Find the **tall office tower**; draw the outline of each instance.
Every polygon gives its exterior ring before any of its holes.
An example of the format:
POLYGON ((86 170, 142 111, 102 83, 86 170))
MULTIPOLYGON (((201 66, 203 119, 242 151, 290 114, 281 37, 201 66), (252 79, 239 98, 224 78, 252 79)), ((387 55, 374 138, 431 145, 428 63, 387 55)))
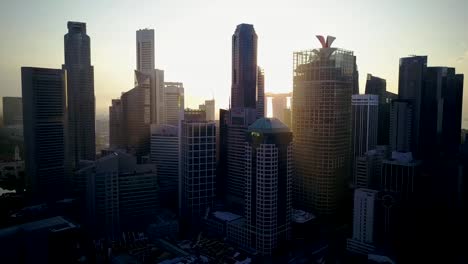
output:
POLYGON ((232 77, 231 100, 231 108, 256 108, 256 103, 258 98, 257 87, 257 35, 252 24, 239 24, 237 27, 232 37, 232 77))
POLYGON ((209 121, 215 121, 215 100, 213 99, 211 100, 205 100, 205 103, 200 105, 199 104, 199 109, 205 111, 206 111, 206 120, 209 121))
POLYGON ((257 118, 260 118, 265 117, 265 77, 264 70, 260 67, 258 67, 257 80, 257 118))
POLYGON ((363 155, 368 151, 374 149, 377 144, 378 128, 378 111, 379 103, 377 95, 372 95, 367 94, 363 95, 352 95, 352 143, 353 154, 352 158, 363 155))
POLYGON ((154 71, 155 67, 155 48, 154 33, 154 29, 141 29, 136 32, 136 46, 137 62, 136 60, 137 67, 137 71, 144 72, 142 73, 150 74, 154 71))
POLYGON ((248 128, 247 142, 245 146, 245 168, 246 180, 244 184, 245 192, 245 210, 246 226, 250 241, 250 247, 254 248, 262 255, 271 255, 274 249, 283 244, 291 237, 292 204, 292 134, 289 128, 277 119, 260 118, 248 128))
POLYGON ((322 36, 318 36, 323 48, 294 53, 294 84, 292 108, 293 117, 294 149, 294 162, 296 170, 294 184, 295 201, 298 208, 315 212, 320 215, 333 215, 340 207, 346 179, 350 174, 351 132, 351 106, 350 102, 355 84, 356 68, 356 59, 353 52, 329 47, 335 38, 328 36, 326 42, 322 36))
POLYGON ((178 204, 177 201, 178 197, 179 175, 179 149, 178 126, 162 125, 151 124, 151 146, 150 157, 151 163, 155 164, 158 175, 159 195, 162 207, 163 206, 176 209, 178 204))
POLYGON ((372 75, 368 73, 366 83, 365 94, 371 94, 378 95, 379 104, 378 125, 378 134, 377 145, 389 145, 389 129, 390 119, 389 121, 390 113, 390 104, 392 99, 396 99, 396 95, 392 93, 386 91, 386 80, 372 75))
POLYGON ((22 126, 23 124, 22 105, 22 98, 20 97, 3 97, 3 125, 6 126, 22 126))
POLYGON ((292 112, 290 108, 287 108, 283 110, 283 116, 284 124, 291 128, 292 126, 292 112))
POLYGON ((66 148, 65 127, 67 106, 66 93, 66 74, 65 70, 25 67, 21 67, 22 81, 23 115, 26 178, 26 188, 33 196, 37 200, 54 200, 62 197, 65 188, 67 167, 65 146, 66 148))
POLYGON ((455 155, 458 151, 461 142, 460 138, 461 128, 461 120, 463 92, 463 75, 455 73, 455 69, 446 67, 428 67, 422 103, 421 124, 421 130, 425 132, 421 134, 421 148, 422 152, 421 156, 428 159, 435 158, 439 156, 437 152, 447 155, 455 155))
POLYGON ((255 122, 257 116, 256 109, 246 108, 232 108, 227 114, 224 121, 226 128, 226 134, 221 134, 221 141, 226 143, 220 147, 225 148, 226 160, 225 191, 225 196, 228 207, 233 211, 240 214, 244 211, 245 182, 244 161, 245 152, 244 145, 247 139, 246 134, 248 127, 255 122))
POLYGON ((122 102, 120 99, 113 99, 112 104, 109 108, 109 145, 110 149, 114 150, 119 149, 124 149, 126 146, 126 137, 124 133, 123 115, 122 102))
POLYGON ((412 131, 413 111, 413 104, 408 100, 402 100, 398 99, 391 102, 390 130, 390 145, 392 151, 407 152, 411 152, 411 141, 414 137, 411 136, 412 131))
POLYGON ((156 170, 155 164, 136 164, 136 159, 131 155, 120 152, 115 152, 97 160, 88 166, 75 172, 88 179, 87 189, 88 215, 88 221, 97 237, 116 238, 121 236, 120 231, 143 231, 154 218, 159 208, 158 189, 156 170))
POLYGON ((68 137, 68 145, 70 149, 70 156, 73 168, 77 166, 80 160, 94 160, 96 152, 95 141, 95 107, 94 84, 94 70, 91 64, 90 37, 86 34, 86 24, 79 22, 68 22, 68 33, 64 36, 65 58, 65 63, 62 68, 67 70, 67 80, 68 124, 67 129, 68 137))
POLYGON ((353 185, 354 188, 364 188, 377 189, 379 188, 382 164, 383 160, 389 158, 389 151, 387 145, 380 145, 373 149, 368 151, 363 155, 359 156, 355 158, 355 163, 353 185))
POLYGON ((271 103, 272 110, 268 110, 268 112, 272 113, 272 117, 279 119, 281 122, 286 123, 286 120, 284 120, 288 118, 284 116, 285 110, 286 109, 288 109, 288 98, 292 98, 292 93, 285 93, 277 94, 270 93, 266 94, 266 97, 271 98, 272 105, 271 103))
POLYGON ((355 190, 354 197, 353 222, 353 231, 352 238, 347 240, 347 249, 352 252, 366 255, 375 249, 374 240, 374 229, 375 209, 377 202, 377 197, 378 191, 369 189, 364 189, 360 188, 355 190))
POLYGON ((421 134, 425 133, 420 126, 422 120, 421 116, 422 112, 421 110, 424 90, 424 84, 427 73, 427 56, 413 56, 411 57, 401 58, 399 68, 399 82, 398 99, 409 100, 412 106, 411 134, 410 149, 418 158, 421 152, 421 134))
POLYGON ((415 160, 411 152, 401 152, 393 151, 390 159, 383 161, 382 166, 381 185, 381 189, 388 192, 398 193, 404 198, 408 198, 412 195, 421 190, 421 185, 424 183, 419 179, 420 175, 421 161, 415 160))
POLYGON ((164 71, 162 70, 155 69, 155 52, 154 29, 141 29, 136 32, 136 66, 137 66, 135 79, 136 85, 138 85, 142 88, 146 88, 150 90, 149 94, 150 100, 150 124, 163 124, 165 119, 164 108, 164 71))
POLYGON ((177 82, 165 82, 164 84, 165 108, 164 112, 165 116, 163 123, 169 125, 178 126, 179 120, 179 113, 184 110, 184 90, 183 83, 177 82))
POLYGON ((138 86, 122 94, 121 99, 122 105, 124 138, 126 138, 126 148, 130 153, 135 154, 138 158, 149 153, 150 123, 150 119, 149 90, 145 88, 141 88, 138 86))
POLYGON ((181 215, 191 220, 192 222, 197 223, 200 216, 204 216, 210 208, 214 205, 216 181, 216 126, 215 122, 203 120, 202 115, 198 115, 192 110, 189 114, 184 115, 184 119, 181 123, 180 142, 180 169, 181 181, 180 179, 181 188, 180 192, 181 198, 181 215))

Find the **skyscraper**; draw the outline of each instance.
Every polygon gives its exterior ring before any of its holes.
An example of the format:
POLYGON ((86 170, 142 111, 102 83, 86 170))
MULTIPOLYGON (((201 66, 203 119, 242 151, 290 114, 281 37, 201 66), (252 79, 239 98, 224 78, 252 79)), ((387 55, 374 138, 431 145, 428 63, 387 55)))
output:
POLYGON ((161 125, 151 124, 151 136, 150 157, 151 163, 156 165, 158 176, 159 194, 161 205, 171 208, 176 209, 178 204, 177 201, 178 197, 179 177, 179 146, 178 127, 169 125, 161 125))
POLYGON ((413 114, 413 104, 408 100, 398 100, 400 99, 391 101, 390 131, 390 145, 392 151, 407 152, 411 152, 411 142, 414 138, 411 133, 413 132, 412 128, 413 114))
POLYGON ((245 209, 246 227, 251 247, 256 249, 262 255, 271 255, 274 249, 284 244, 291 237, 292 205, 292 134, 289 128, 277 119, 261 118, 249 126, 247 140, 245 147, 245 209))
POLYGON ((123 121, 123 114, 122 103, 120 99, 113 99, 112 104, 109 108, 109 145, 110 149, 123 149, 126 147, 126 143, 123 126, 124 126, 123 121))
POLYGON ((26 176, 26 188, 36 200, 54 200, 63 197, 66 180, 66 148, 65 127, 67 106, 66 102, 66 71, 58 69, 35 68, 29 67, 21 67, 22 83, 23 113, 26 176))
POLYGON ((154 33, 154 29, 141 29, 136 32, 136 52, 137 56, 136 62, 138 71, 148 74, 150 74, 154 71, 155 67, 155 52, 154 33))
POLYGON ((231 107, 234 108, 243 107, 252 108, 256 108, 257 96, 257 35, 252 24, 239 24, 237 27, 232 37, 232 77, 231 100, 231 107))
POLYGON ((418 157, 421 151, 421 134, 424 133, 421 129, 421 111, 425 81, 427 73, 427 56, 410 56, 412 57, 401 58, 399 68, 399 80, 398 99, 408 100, 408 101, 412 106, 411 131, 410 150, 418 157))
POLYGON ((328 36, 326 42, 322 36, 318 36, 323 48, 294 53, 293 101, 292 105, 294 142, 294 162, 296 170, 294 183, 295 203, 298 208, 315 212, 320 215, 334 215, 339 208, 345 185, 345 180, 349 175, 350 171, 351 113, 351 98, 355 84, 355 78, 357 74, 356 59, 353 52, 330 47, 335 38, 328 36))
POLYGON ((199 217, 205 215, 207 209, 213 207, 216 190, 216 126, 215 122, 203 120, 202 116, 201 116, 194 111, 184 116, 184 120, 181 122, 180 143, 181 147, 180 156, 180 172, 181 178, 180 182, 181 208, 181 214, 196 223, 199 219, 199 217))
POLYGON ((23 124, 22 107, 22 98, 20 97, 3 97, 3 125, 6 126, 22 126, 23 124))
POLYGON ((69 154, 74 168, 80 160, 94 160, 96 151, 95 144, 95 107, 94 84, 94 71, 91 62, 90 39, 86 32, 86 24, 79 22, 68 22, 68 33, 64 36, 65 58, 65 63, 62 68, 67 70, 68 123, 68 145, 70 149, 69 154))
POLYGON ((259 66, 258 65, 257 82, 257 118, 260 118, 265 117, 265 77, 264 70, 259 66))
POLYGON ((352 95, 352 131, 353 135, 352 137, 353 159, 364 154, 368 151, 374 149, 377 144, 378 128, 378 110, 379 104, 377 95, 370 95, 366 94, 364 95, 352 95))
POLYGON ((383 160, 387 159, 389 155, 388 146, 386 145, 378 145, 375 149, 367 151, 364 155, 359 156, 355 158, 355 163, 353 185, 354 188, 364 188, 377 189, 379 188, 382 164, 383 160))
POLYGON ((182 83, 178 82, 165 82, 164 85, 165 102, 164 107, 165 118, 163 123, 169 125, 178 126, 179 121, 179 117, 180 111, 184 111, 184 88, 182 83))
POLYGON ((378 129, 378 134, 377 145, 388 145, 389 143, 390 106, 391 100, 396 99, 397 95, 390 92, 386 91, 386 80, 372 75, 368 73, 367 78, 365 92, 367 94, 371 94, 378 95, 379 99, 378 129))

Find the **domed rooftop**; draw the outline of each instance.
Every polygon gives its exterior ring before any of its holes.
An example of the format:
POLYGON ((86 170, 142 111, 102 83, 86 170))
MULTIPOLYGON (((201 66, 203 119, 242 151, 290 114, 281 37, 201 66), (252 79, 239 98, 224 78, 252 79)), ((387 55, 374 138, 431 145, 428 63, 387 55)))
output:
POLYGON ((286 125, 276 118, 261 118, 257 120, 254 123, 248 127, 248 131, 250 132, 271 133, 286 132, 290 132, 290 130, 286 125))

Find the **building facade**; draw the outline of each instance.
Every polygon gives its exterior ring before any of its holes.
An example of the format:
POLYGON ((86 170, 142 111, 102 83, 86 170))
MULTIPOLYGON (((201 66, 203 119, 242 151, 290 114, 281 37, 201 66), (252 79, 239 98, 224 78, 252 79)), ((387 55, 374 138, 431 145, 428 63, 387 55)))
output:
POLYGON ((257 118, 260 118, 265 117, 265 74, 263 69, 259 66, 258 65, 257 80, 257 118))
POLYGON ((206 111, 206 117, 207 121, 215 121, 215 100, 213 99, 211 100, 205 100, 205 102, 206 103, 199 105, 199 109, 202 110, 206 111))
POLYGON ((364 154, 368 151, 374 149, 377 144, 378 130, 378 109, 379 105, 378 96, 365 94, 366 95, 352 95, 352 134, 353 132, 352 139, 353 158, 364 154))
POLYGON ((413 109, 413 104, 408 100, 402 100, 398 99, 391 102, 390 130, 390 145, 392 151, 406 152, 410 152, 412 143, 411 143, 414 138, 411 133, 413 132, 412 127, 413 116, 414 114, 413 109))
POLYGON ((351 98, 355 85, 355 78, 357 74, 356 59, 352 52, 330 47, 335 37, 328 37, 326 43, 322 36, 318 36, 322 44, 322 48, 314 50, 294 52, 294 65, 292 115, 292 125, 294 136, 294 162, 296 170, 294 184, 295 201, 297 208, 316 213, 320 215, 330 216, 336 213, 341 202, 346 180, 351 172, 350 166, 351 140, 351 98))
POLYGON ((64 36, 65 58, 65 63, 63 67, 67 72, 68 121, 67 128, 69 152, 72 162, 74 168, 80 160, 94 160, 96 152, 95 141, 95 106, 94 83, 94 70, 91 64, 90 38, 86 32, 86 24, 79 22, 68 22, 68 33, 64 36))
POLYGON ((26 177, 26 189, 32 194, 34 201, 52 201, 63 198, 66 187, 66 174, 67 170, 66 149, 67 144, 66 137, 67 104, 66 95, 66 71, 58 69, 35 68, 29 67, 22 67, 21 72, 22 84, 24 137, 26 177))
POLYGON ((126 147, 126 139, 124 135, 123 125, 123 116, 122 101, 119 99, 113 99, 112 104, 109 108, 109 149, 122 149, 126 147))

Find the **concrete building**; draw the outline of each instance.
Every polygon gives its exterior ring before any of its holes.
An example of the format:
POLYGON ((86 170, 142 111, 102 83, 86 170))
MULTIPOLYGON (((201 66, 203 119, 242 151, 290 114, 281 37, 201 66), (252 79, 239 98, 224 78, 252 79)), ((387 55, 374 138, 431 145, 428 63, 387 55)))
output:
POLYGON ((157 125, 153 124, 151 127, 151 135, 150 162, 156 165, 158 176, 159 194, 161 205, 172 209, 176 209, 178 204, 179 168, 179 142, 178 127, 169 125, 157 125))
POLYGON ((26 188, 36 200, 56 200, 63 197, 66 186, 67 159, 66 158, 66 127, 67 113, 66 84, 66 71, 58 69, 35 68, 29 67, 21 67, 23 106, 24 137, 26 176, 26 188))
POLYGON ((365 94, 366 95, 352 95, 352 134, 353 132, 352 139, 353 158, 362 155, 368 151, 374 149, 377 144, 378 126, 378 109, 379 105, 378 96, 365 94))
POLYGON ((155 52, 154 33, 154 29, 141 29, 136 32, 136 60, 137 70, 145 73, 149 74, 154 71, 155 67, 155 52))
POLYGON ((359 156, 355 158, 355 163, 353 183, 353 188, 363 188, 378 189, 380 181, 381 176, 382 162, 389 158, 389 151, 388 146, 384 145, 385 146, 376 146, 376 148, 372 150, 367 151, 364 155, 359 156))
POLYGON ((422 162, 414 159, 411 152, 397 152, 393 151, 390 159, 384 160, 382 164, 381 189, 387 192, 397 193, 397 194, 401 195, 402 199, 408 199, 416 193, 423 191, 420 187, 422 186, 421 178, 421 166, 422 162))
POLYGON ((294 143, 294 162, 296 170, 294 184, 295 201, 297 208, 316 213, 320 216, 333 216, 342 204, 342 196, 345 192, 344 188, 346 178, 348 178, 351 171, 350 162, 351 123, 352 115, 350 100, 356 85, 357 68, 356 59, 353 52, 330 47, 335 38, 329 36, 326 41, 322 36, 318 36, 323 48, 305 51, 294 52, 293 103, 292 103, 294 143))
POLYGON ((186 111, 183 122, 181 120, 180 143, 180 187, 179 192, 181 196, 180 203, 181 215, 190 219, 193 224, 199 222, 201 216, 205 215, 209 209, 213 207, 214 203, 216 188, 216 123, 211 121, 206 121, 206 114, 201 116, 198 112, 204 113, 204 111, 186 111))
POLYGON ((68 33, 64 36, 65 59, 63 69, 67 71, 67 99, 68 114, 67 127, 69 154, 71 158, 73 169, 77 166, 80 160, 94 160, 96 155, 95 138, 95 106, 94 83, 94 70, 91 64, 91 55, 90 38, 87 34, 86 29, 86 24, 81 22, 68 22, 68 33))
POLYGON ((366 255, 374 250, 375 250, 374 239, 374 231, 375 209, 377 202, 377 197, 378 191, 369 189, 364 189, 360 188, 355 190, 354 195, 353 224, 353 231, 352 238, 347 240, 347 249, 352 252, 366 255))
POLYGON ((103 236, 109 238, 115 238, 120 236, 120 231, 144 231, 151 222, 159 209, 158 185, 155 165, 151 164, 136 164, 136 158, 130 155, 122 152, 115 152, 97 160, 88 166, 75 173, 88 179, 87 189, 88 217, 88 223, 97 237, 103 236))
POLYGON ((164 106, 164 110, 165 118, 163 123, 169 125, 178 126, 179 121, 180 111, 184 111, 184 90, 183 83, 177 82, 164 82, 164 95, 165 99, 164 106))
POLYGON ((22 102, 22 97, 4 97, 2 98, 3 102, 3 126, 23 126, 22 102))

